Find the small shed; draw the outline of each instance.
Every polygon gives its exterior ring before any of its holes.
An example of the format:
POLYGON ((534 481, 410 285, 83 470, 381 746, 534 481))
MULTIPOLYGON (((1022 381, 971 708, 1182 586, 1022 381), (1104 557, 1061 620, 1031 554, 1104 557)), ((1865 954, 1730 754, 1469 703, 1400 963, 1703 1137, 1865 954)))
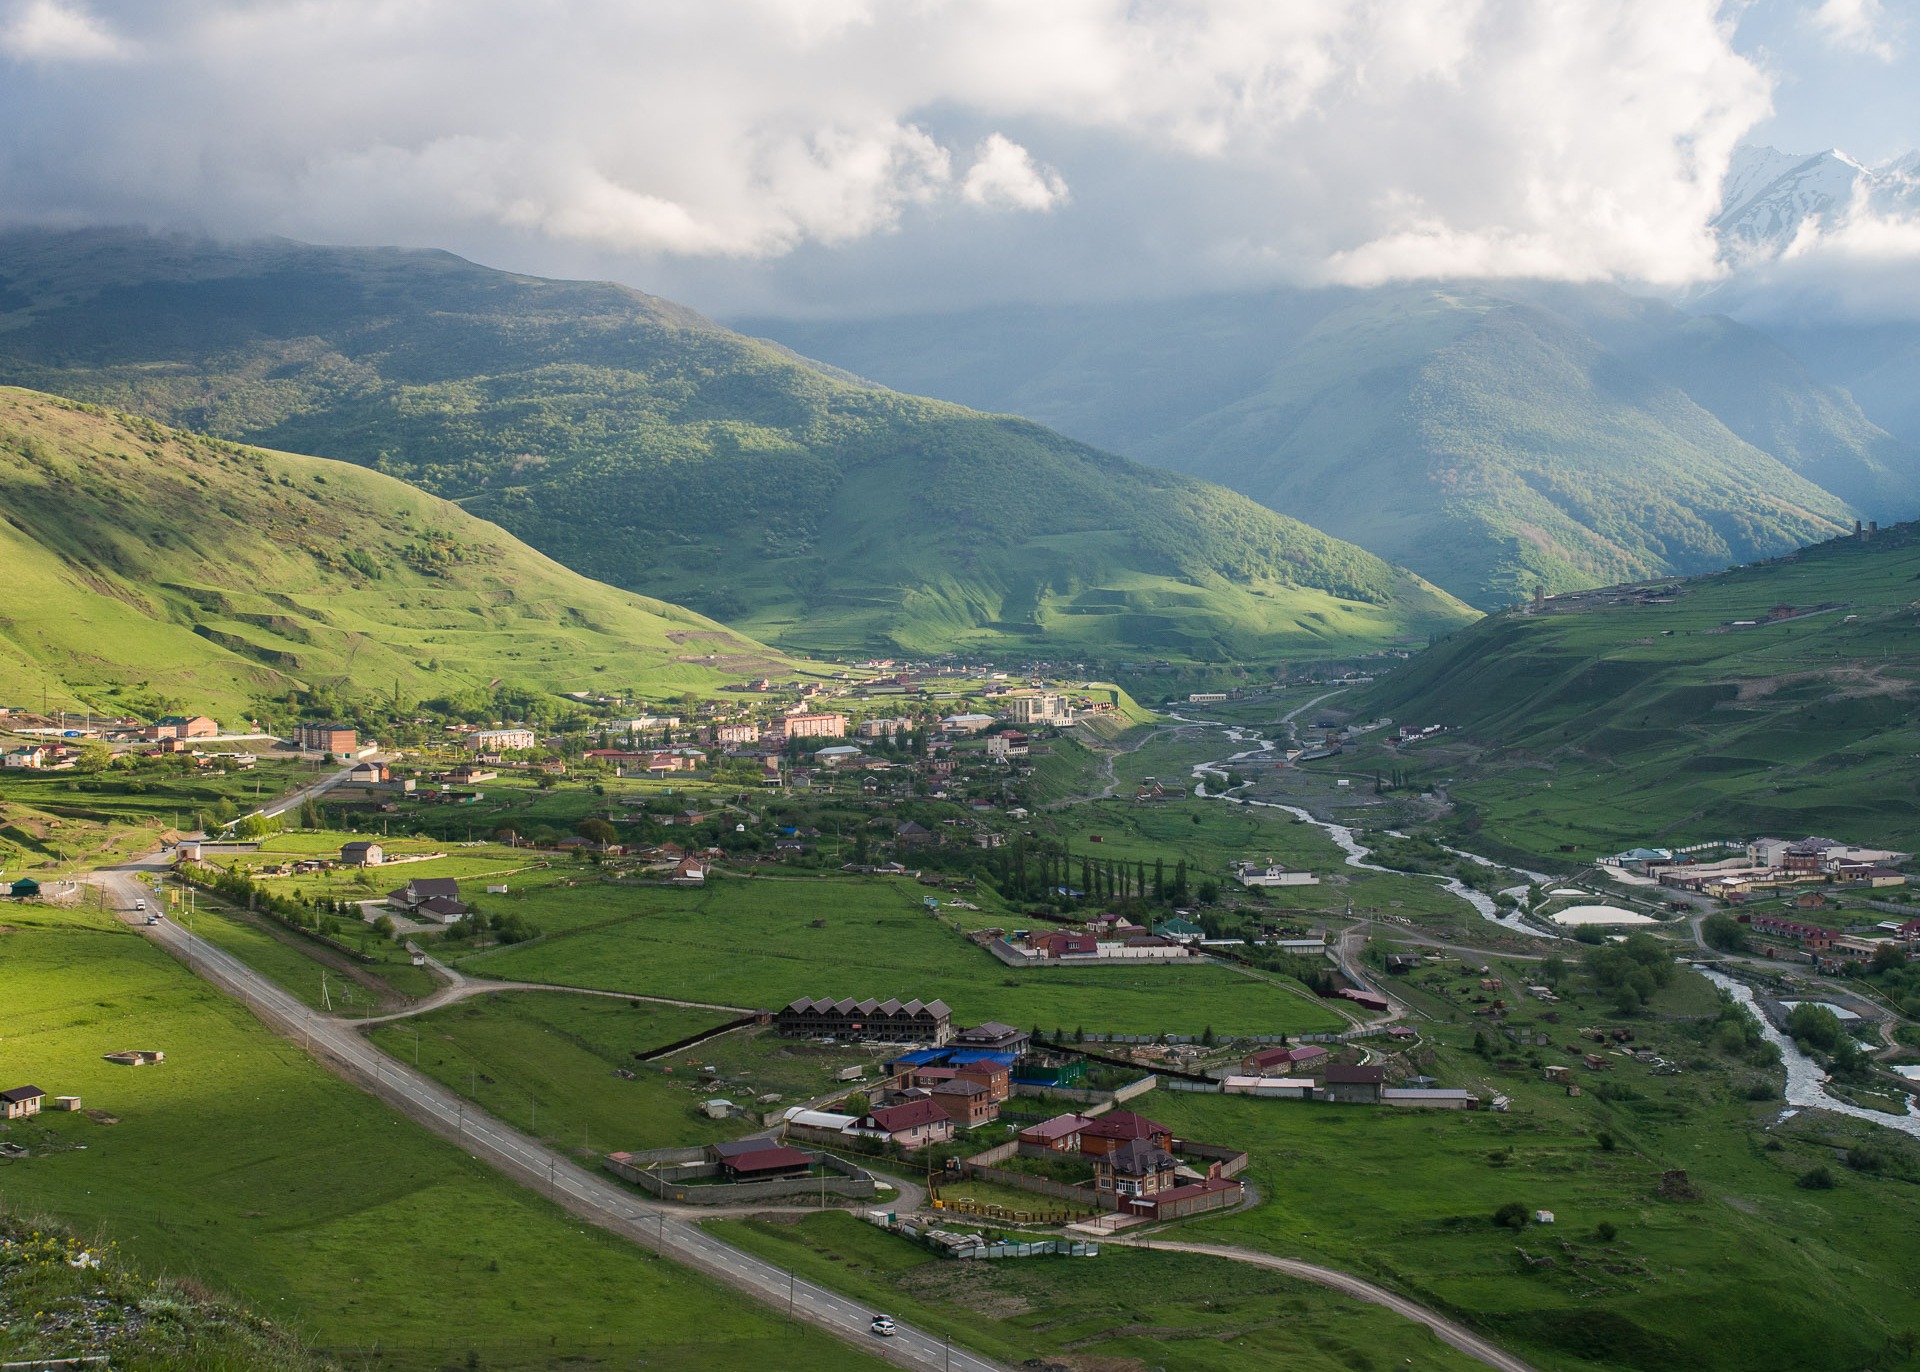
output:
POLYGON ((38 882, 30 878, 23 877, 13 882, 9 889, 10 895, 16 899, 25 899, 39 896, 41 888, 38 882))
POLYGON ((0 1109, 4 1109, 4 1118, 10 1120, 25 1118, 39 1113, 46 1093, 36 1086, 27 1085, 0 1092, 0 1109))

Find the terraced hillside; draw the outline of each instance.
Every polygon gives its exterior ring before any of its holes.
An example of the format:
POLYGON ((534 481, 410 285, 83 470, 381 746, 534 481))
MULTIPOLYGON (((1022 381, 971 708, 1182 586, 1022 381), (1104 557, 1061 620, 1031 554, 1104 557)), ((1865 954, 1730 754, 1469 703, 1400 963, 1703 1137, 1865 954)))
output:
POLYGON ((1699 579, 1629 586, 1548 600, 1540 612, 1512 611, 1488 619, 1414 658, 1353 702, 1359 710, 1451 726, 1458 734, 1405 752, 1398 765, 1439 781, 1457 775, 1458 822, 1487 847, 1547 856, 1615 851, 1629 841, 1674 844, 1762 833, 1829 834, 1911 850, 1920 845, 1920 790, 1912 760, 1920 750, 1920 525, 1906 524, 1861 539, 1835 539, 1782 558, 1699 579))
POLYGON ((337 462, 241 447, 37 393, 0 388, 0 560, 7 591, 0 609, 0 703, 40 705, 43 690, 65 708, 150 709, 173 702, 201 710, 243 712, 295 688, 324 687, 417 700, 453 696, 497 683, 555 691, 635 686, 653 693, 710 690, 741 673, 785 666, 785 658, 694 613, 590 581, 545 558, 498 528, 390 477, 337 462))
POLYGON ((489 270, 445 254, 264 244, 242 247, 100 231, 0 235, 0 380, 134 410, 209 433, 373 466, 454 499, 585 575, 694 607, 765 640, 807 650, 986 650, 1095 658, 1268 659, 1287 653, 1342 653, 1457 626, 1471 612, 1417 577, 1221 487, 1110 456, 1027 422, 885 391, 725 330, 676 305, 610 284, 548 281, 489 270))

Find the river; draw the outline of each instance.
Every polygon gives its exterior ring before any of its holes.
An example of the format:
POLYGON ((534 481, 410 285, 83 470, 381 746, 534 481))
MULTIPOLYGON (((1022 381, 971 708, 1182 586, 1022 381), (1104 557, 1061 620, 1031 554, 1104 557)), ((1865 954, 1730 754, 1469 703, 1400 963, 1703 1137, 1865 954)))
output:
POLYGON ((1791 1038, 1772 1026, 1756 1005, 1753 990, 1744 983, 1704 965, 1694 964, 1695 970, 1726 992, 1758 1021, 1763 1036, 1780 1050, 1786 1066, 1785 1096, 1791 1108, 1827 1110, 1887 1127, 1920 1138, 1920 1114, 1915 1113, 1914 1102, 1909 1097, 1907 1116, 1897 1116, 1855 1105, 1831 1096, 1825 1089, 1822 1068, 1802 1052, 1791 1038))
MULTIPOLYGON (((1352 828, 1315 817, 1302 807, 1241 797, 1225 792, 1208 792, 1206 782, 1210 776, 1225 784, 1229 779, 1229 770, 1239 762, 1269 761, 1274 742, 1263 737, 1259 731, 1215 721, 1190 719, 1170 712, 1171 716, 1188 724, 1221 728, 1231 744, 1254 743, 1221 761, 1198 764, 1191 769, 1196 797, 1218 799, 1228 803, 1280 810, 1323 830, 1345 854, 1345 866, 1362 870, 1427 877, 1467 903, 1486 921, 1535 939, 1556 940, 1558 936, 1537 929, 1515 914, 1502 915, 1494 899, 1454 878, 1427 873, 1408 873, 1368 861, 1372 850, 1358 840, 1352 828)), ((1551 879, 1544 874, 1509 868, 1483 856, 1448 847, 1446 851, 1489 868, 1515 871, 1530 881, 1543 883, 1551 879)), ((1511 899, 1527 890, 1525 883, 1500 891, 1511 899)), ((1301 706, 1286 718, 1286 722, 1309 706, 1301 706)))

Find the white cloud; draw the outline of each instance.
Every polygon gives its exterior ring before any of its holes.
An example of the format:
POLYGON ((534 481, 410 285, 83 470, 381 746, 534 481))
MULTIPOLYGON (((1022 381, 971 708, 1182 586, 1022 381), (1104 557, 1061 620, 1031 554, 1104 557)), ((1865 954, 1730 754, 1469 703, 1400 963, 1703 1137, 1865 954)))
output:
POLYGON ((1070 193, 1064 180, 1053 168, 1037 165, 1028 150, 995 132, 984 141, 962 184, 961 193, 964 199, 977 205, 1037 211, 1044 211, 1064 202, 1070 193))
POLYGON ((58 0, 17 0, 0 12, 0 53, 34 62, 95 61, 124 56, 124 46, 116 36, 81 6, 62 3, 58 0))
POLYGON ((1893 62, 1899 53, 1893 34, 1893 25, 1880 0, 1822 0, 1818 7, 1808 13, 1808 22, 1829 44, 1840 50, 1874 57, 1883 62, 1893 62))
POLYGON ((1349 279, 1462 272, 1686 281, 1717 271, 1705 229, 1731 147, 1768 109, 1768 80, 1733 48, 1724 0, 1046 0, 707 0, 691 5, 634 5, 617 0, 296 0, 152 0, 116 11, 117 36, 54 0, 31 0, 3 12, 46 51, 80 52, 93 32, 124 58, 111 69, 38 61, 13 37, 0 60, 0 211, 17 218, 145 220, 312 238, 438 244, 531 269, 582 256, 654 282, 710 262, 792 262, 787 273, 923 251, 919 279, 951 275, 956 296, 1012 258, 1057 264, 1054 280, 1349 279))

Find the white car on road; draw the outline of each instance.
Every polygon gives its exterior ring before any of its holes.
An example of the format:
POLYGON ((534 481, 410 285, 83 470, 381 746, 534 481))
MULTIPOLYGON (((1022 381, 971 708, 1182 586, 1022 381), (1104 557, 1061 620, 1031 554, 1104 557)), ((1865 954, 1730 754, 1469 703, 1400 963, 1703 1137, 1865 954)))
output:
POLYGON ((873 1334, 884 1337, 893 1337, 897 1331, 896 1323, 888 1316, 884 1314, 875 1314, 870 1321, 870 1330, 873 1334))

